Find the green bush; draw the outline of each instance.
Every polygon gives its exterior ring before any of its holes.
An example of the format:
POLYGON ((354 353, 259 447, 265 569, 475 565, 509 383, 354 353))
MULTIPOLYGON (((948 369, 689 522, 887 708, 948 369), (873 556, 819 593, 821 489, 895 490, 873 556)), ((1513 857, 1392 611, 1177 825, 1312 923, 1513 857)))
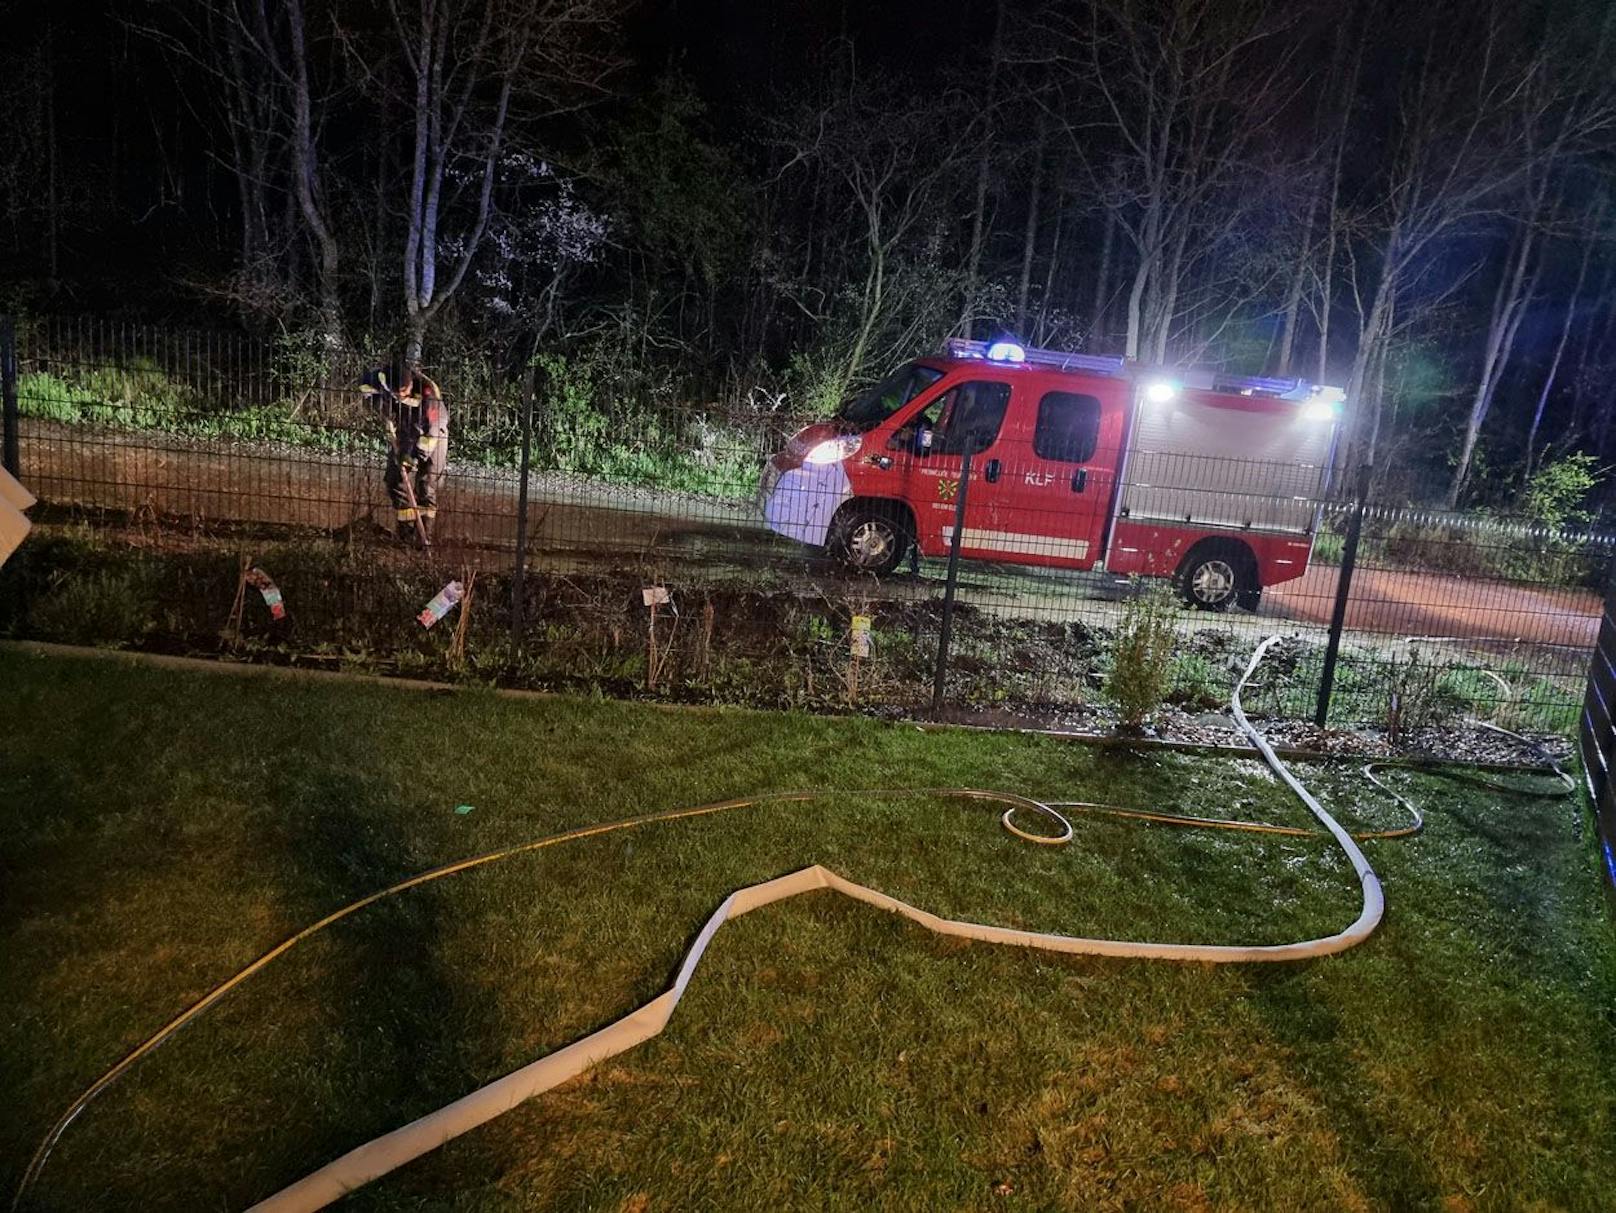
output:
POLYGON ((18 408, 21 415, 62 423, 72 423, 81 419, 83 406, 92 399, 87 393, 52 374, 41 372, 28 372, 18 377, 18 408))
POLYGON ((33 631, 45 639, 66 643, 107 645, 115 647, 136 643, 154 627, 155 599, 138 569, 106 570, 64 573, 41 600, 31 607, 29 617, 33 631))
POLYGON ((648 399, 629 390, 620 394, 612 388, 613 367, 599 358, 566 358, 548 353, 536 359, 543 381, 543 442, 540 456, 551 469, 615 482, 744 498, 755 489, 761 458, 755 434, 702 413, 682 410, 654 398, 648 399))
POLYGON ((1106 683, 1107 694, 1116 703, 1122 724, 1129 729, 1139 729, 1162 704, 1172 683, 1177 632, 1174 621, 1176 606, 1171 592, 1163 586, 1155 585, 1137 590, 1126 604, 1114 635, 1110 669, 1106 683))
POLYGON ((1542 466, 1527 483, 1523 504, 1524 512, 1537 523, 1557 529, 1570 525, 1586 525, 1593 516, 1582 506, 1588 495, 1602 480, 1594 454, 1578 452, 1542 466))

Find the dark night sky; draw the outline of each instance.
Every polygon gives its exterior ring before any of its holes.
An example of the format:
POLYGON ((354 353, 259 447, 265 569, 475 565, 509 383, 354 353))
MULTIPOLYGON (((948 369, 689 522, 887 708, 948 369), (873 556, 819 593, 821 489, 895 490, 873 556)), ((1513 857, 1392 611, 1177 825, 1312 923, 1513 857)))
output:
MULTIPOLYGON (((18 3, 8 16, 10 55, 49 45, 55 61, 56 117, 63 160, 63 191, 88 204, 62 235, 62 285, 85 307, 128 306, 128 283, 144 281, 147 305, 168 292, 171 278, 206 273, 217 250, 203 230, 215 226, 228 246, 229 185, 200 136, 194 103, 176 87, 172 65, 156 47, 133 28, 149 20, 154 8, 143 0, 87 0, 70 4, 18 3)), ((708 119, 717 132, 738 135, 759 94, 808 89, 842 39, 851 40, 860 75, 869 78, 896 70, 923 76, 926 64, 980 61, 992 28, 992 9, 963 0, 862 4, 841 0, 646 0, 625 23, 627 65, 618 82, 631 95, 671 69, 689 78, 709 105, 708 119)), ((9 242, 0 248, 0 280, 27 277, 40 270, 38 247, 9 242)))

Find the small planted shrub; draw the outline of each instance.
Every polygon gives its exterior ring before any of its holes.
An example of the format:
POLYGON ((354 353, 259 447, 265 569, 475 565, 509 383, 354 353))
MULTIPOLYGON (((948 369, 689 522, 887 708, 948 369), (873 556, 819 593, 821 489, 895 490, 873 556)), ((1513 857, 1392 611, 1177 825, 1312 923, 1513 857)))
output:
POLYGON ((1446 724, 1458 713, 1461 706, 1449 683, 1454 664, 1444 656, 1409 645, 1405 657, 1393 656, 1384 669, 1386 702, 1383 720, 1389 742, 1394 746, 1400 745, 1409 734, 1446 724))
POLYGON ((1171 592, 1162 585, 1138 590, 1125 606, 1115 634, 1106 691, 1117 706, 1123 726, 1130 729, 1140 729, 1164 701, 1172 682, 1177 634, 1174 619, 1176 608, 1171 592))

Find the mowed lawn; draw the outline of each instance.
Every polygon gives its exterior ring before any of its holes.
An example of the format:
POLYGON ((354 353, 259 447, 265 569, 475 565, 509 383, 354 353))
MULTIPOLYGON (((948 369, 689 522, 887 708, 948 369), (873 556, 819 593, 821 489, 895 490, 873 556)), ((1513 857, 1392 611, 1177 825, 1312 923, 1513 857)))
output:
MULTIPOLYGON (((891 916, 820 892, 756 912, 723 928, 666 1034, 356 1193, 342 1207, 363 1210, 961 1209, 1256 1208, 1609 1209, 1616 1189, 1616 946, 1585 808, 1421 776, 1401 777, 1429 817, 1423 837, 1366 846, 1384 879, 1390 911, 1380 932, 1356 951, 1303 965, 1222 967, 1061 957, 943 940, 891 916)), ((382 885, 446 861, 592 822, 773 789, 965 785, 1300 824, 1308 818, 1260 764, 848 720, 453 693, 0 652, 7 720, 0 760, 0 1173, 9 1194, 41 1133, 90 1081, 193 1000, 302 925, 382 885)), ((815 862, 944 914, 1060 932, 1164 940, 1273 943, 1336 930, 1358 913, 1356 881, 1326 841, 1233 835, 1082 818, 1069 848, 1037 848, 1007 836, 989 805, 849 796, 635 829, 524 856, 412 891, 350 919, 276 963, 126 1076, 68 1129, 27 1207, 58 1210, 243 1208, 333 1157, 593 1029, 663 990, 696 929, 729 890, 815 862)), ((1301 772, 1349 823, 1391 823, 1396 815, 1342 767, 1301 772)))

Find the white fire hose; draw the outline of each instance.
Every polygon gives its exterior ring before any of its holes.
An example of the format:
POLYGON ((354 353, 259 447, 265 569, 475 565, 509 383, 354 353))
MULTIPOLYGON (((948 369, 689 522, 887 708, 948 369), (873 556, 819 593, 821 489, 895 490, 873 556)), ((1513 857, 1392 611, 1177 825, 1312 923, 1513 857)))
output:
MULTIPOLYGON (((1401 837, 1418 832, 1423 824, 1412 803, 1374 777, 1374 763, 1364 773, 1413 815, 1412 825, 1352 836, 1294 776, 1244 714, 1240 695, 1277 636, 1259 644, 1232 693, 1231 708, 1238 727, 1346 854, 1361 884, 1361 909, 1355 921, 1332 935, 1278 945, 1209 945, 1102 939, 1027 931, 943 918, 817 865, 732 892, 712 914, 684 958, 672 987, 628 1015, 431 1113, 345 1153, 254 1206, 257 1213, 298 1213, 320 1209, 346 1194, 661 1032, 669 1021, 714 935, 725 922, 755 909, 807 892, 828 889, 903 917, 937 934, 1065 954, 1216 963, 1288 962, 1331 954, 1356 946, 1373 933, 1385 910, 1381 883, 1359 847, 1358 839, 1401 837)), ((588 826, 442 866, 400 882, 343 907, 296 933, 210 992, 125 1057, 75 1100, 42 1141, 21 1181, 12 1208, 20 1207, 63 1132, 92 1100, 138 1062, 248 978, 304 940, 374 903, 425 883, 522 854, 607 833, 763 805, 818 800, 835 796, 952 798, 988 801, 1005 806, 1001 824, 1015 836, 1044 845, 1065 845, 1073 836, 1071 823, 1059 810, 1068 809, 1181 826, 1312 836, 1316 830, 1257 822, 1233 821, 1075 801, 1042 801, 1011 793, 962 788, 849 791, 812 790, 764 794, 588 826), (1054 834, 1035 834, 1015 824, 1018 810, 1043 819, 1055 828, 1054 834)), ((1554 768, 1569 787, 1571 778, 1554 768)))

